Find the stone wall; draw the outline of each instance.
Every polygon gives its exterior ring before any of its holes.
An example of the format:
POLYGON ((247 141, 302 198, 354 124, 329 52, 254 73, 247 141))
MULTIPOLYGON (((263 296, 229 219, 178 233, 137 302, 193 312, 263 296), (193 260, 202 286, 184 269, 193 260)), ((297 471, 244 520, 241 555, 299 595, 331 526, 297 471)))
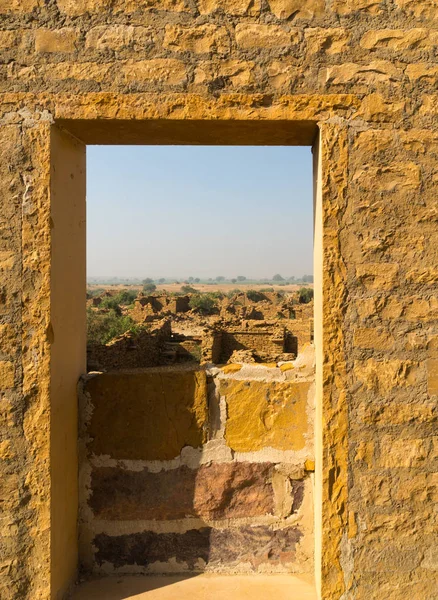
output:
POLYGON ((289 370, 249 365, 231 365, 222 369, 192 370, 172 368, 151 369, 133 373, 115 372, 84 377, 81 397, 81 446, 82 460, 80 470, 80 558, 83 571, 95 573, 160 573, 209 571, 226 573, 269 572, 311 573, 313 569, 313 517, 312 474, 314 467, 313 442, 314 357, 311 351, 296 364, 290 363, 289 370))
MULTIPOLYGON (((75 577, 73 564, 67 578, 58 566, 71 544, 68 534, 57 551, 52 543, 54 513, 60 508, 51 493, 53 456, 64 457, 62 443, 50 434, 56 419, 50 373, 57 332, 50 320, 58 310, 53 288, 51 204, 56 202, 51 151, 54 129, 62 128, 73 145, 89 143, 244 143, 319 144, 320 240, 315 292, 323 298, 315 324, 320 379, 319 414, 321 451, 316 455, 320 518, 319 586, 324 600, 436 598, 436 436, 438 297, 436 196, 438 148, 437 42, 438 10, 434 0, 274 0, 249 2, 196 0, 0 0, 0 191, 1 203, 0 262, 1 408, 0 473, 2 505, 0 590, 2 598, 42 600, 59 597, 75 577)), ((74 461, 64 469, 65 477, 74 470, 74 461)))

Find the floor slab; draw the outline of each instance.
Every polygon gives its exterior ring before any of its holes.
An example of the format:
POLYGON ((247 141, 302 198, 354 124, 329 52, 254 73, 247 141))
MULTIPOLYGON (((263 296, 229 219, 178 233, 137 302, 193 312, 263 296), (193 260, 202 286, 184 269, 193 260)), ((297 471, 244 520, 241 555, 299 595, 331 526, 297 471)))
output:
POLYGON ((73 600, 268 600, 317 600, 314 585, 307 579, 299 576, 285 575, 224 576, 211 574, 189 577, 145 576, 108 577, 85 582, 79 586, 73 596, 73 600))

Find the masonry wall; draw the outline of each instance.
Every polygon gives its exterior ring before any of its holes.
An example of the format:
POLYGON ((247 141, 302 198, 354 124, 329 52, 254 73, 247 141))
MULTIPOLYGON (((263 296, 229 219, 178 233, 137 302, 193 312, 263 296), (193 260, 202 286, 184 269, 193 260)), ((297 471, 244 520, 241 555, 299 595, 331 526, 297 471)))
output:
POLYGON ((226 143, 312 143, 319 123, 321 154, 321 274, 323 306, 320 337, 322 452, 320 463, 323 503, 321 531, 321 595, 328 600, 375 598, 428 600, 436 596, 436 496, 437 306, 437 214, 436 209, 437 133, 437 46, 438 10, 433 0, 335 0, 239 2, 228 0, 219 7, 215 0, 118 1, 72 0, 1 0, 0 69, 0 183, 2 204, 0 222, 1 446, 2 521, 0 586, 2 598, 54 599, 58 591, 50 582, 55 559, 51 544, 50 429, 51 425, 50 346, 51 244, 50 205, 50 135, 55 122, 86 143, 176 143, 180 141, 226 143))
POLYGON ((313 570, 313 472, 314 352, 310 349, 297 363, 288 363, 288 370, 261 366, 233 364, 221 369, 163 368, 92 375, 84 378, 80 395, 81 415, 80 519, 79 528, 81 569, 83 573, 177 573, 181 572, 262 573, 290 572, 311 574, 313 570))

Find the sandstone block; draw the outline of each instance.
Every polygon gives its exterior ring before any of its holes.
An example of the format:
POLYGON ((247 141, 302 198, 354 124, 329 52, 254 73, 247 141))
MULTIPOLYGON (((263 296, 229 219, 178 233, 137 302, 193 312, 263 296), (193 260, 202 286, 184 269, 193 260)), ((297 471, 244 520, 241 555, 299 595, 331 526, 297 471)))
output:
POLYGON ((21 14, 31 13, 35 9, 42 5, 42 0, 0 0, 0 14, 16 13, 21 14))
POLYGON ((119 25, 113 25, 109 26, 98 26, 93 28, 87 33, 86 40, 86 48, 101 50, 109 49, 114 50, 120 50, 126 47, 133 46, 144 47, 154 43, 154 34, 152 28, 139 26, 119 25))
POLYGON ((241 23, 236 26, 236 40, 239 47, 243 49, 270 49, 286 47, 299 43, 301 35, 297 30, 288 31, 279 26, 274 25, 256 24, 245 24, 241 23))
POLYGON ((158 58, 154 59, 134 62, 130 61, 125 64, 122 69, 126 82, 157 82, 168 85, 178 85, 184 83, 187 78, 186 68, 183 62, 176 59, 162 59, 158 58))
POLYGON ((438 32, 434 32, 427 29, 416 28, 408 30, 390 29, 375 30, 365 33, 360 42, 360 46, 366 49, 371 50, 382 48, 396 51, 426 49, 433 49, 438 43, 438 32))
POLYGON ((3 31, 0 31, 0 49, 2 50, 6 49, 15 48, 19 46, 21 36, 20 33, 14 30, 7 30, 3 31))
POLYGON ((209 14, 221 10, 226 14, 240 16, 248 15, 255 16, 260 14, 261 0, 198 0, 200 14, 209 14))
POLYGON ((438 80, 438 66, 427 63, 416 63, 414 64, 409 64, 407 67, 405 72, 411 81, 422 81, 426 83, 435 85, 438 80))
POLYGON ((390 404, 378 405, 371 405, 367 403, 363 410, 363 423, 383 426, 394 425, 404 425, 410 423, 434 423, 438 418, 438 408, 435 403, 431 402, 416 403, 410 402, 401 403, 399 402, 395 403, 391 402, 390 404))
POLYGON ((371 190, 375 188, 377 180, 379 191, 389 192, 410 191, 420 188, 421 182, 421 171, 418 165, 412 162, 400 162, 378 167, 371 165, 365 165, 353 175, 353 180, 362 190, 371 190))
POLYGON ((14 331, 13 327, 9 324, 0 324, 0 349, 3 354, 12 354, 16 350, 17 344, 17 340, 14 331))
POLYGON ((79 16, 88 13, 95 13, 107 9, 111 4, 112 0, 56 0, 59 10, 69 16, 79 16))
POLYGON ((382 3, 378 0, 334 0, 333 5, 333 10, 339 14, 344 15, 353 14, 351 13, 360 12, 367 13, 372 15, 376 15, 382 12, 382 3))
POLYGON ((371 328, 360 328, 355 331, 354 336, 354 345, 360 348, 383 350, 390 350, 394 345, 394 339, 385 331, 381 329, 371 328))
MULTIPOLYGON (((404 101, 395 102, 392 100, 386 100, 379 94, 368 94, 363 100, 360 107, 354 116, 363 118, 367 121, 376 122, 390 122, 401 118, 404 113, 405 105, 404 101)), ((389 138, 394 138, 394 134, 390 131, 380 130, 375 133, 376 138, 379 138, 379 144, 384 145, 389 138)), ((367 136, 365 135, 371 132, 363 132, 359 135, 367 136)))
POLYGON ((430 501, 434 503, 438 502, 438 472, 426 473, 415 473, 407 471, 401 471, 393 484, 392 495, 395 502, 399 502, 408 503, 413 506, 423 504, 430 501))
POLYGON ((11 446, 11 441, 9 440, 5 440, 0 442, 0 460, 8 460, 14 458, 14 453, 11 446))
POLYGON ((417 381, 419 368, 417 363, 411 361, 393 360, 387 360, 377 361, 371 358, 365 361, 355 361, 354 368, 354 373, 358 380, 363 383, 366 388, 382 394, 388 393, 395 388, 404 388, 414 385, 417 381))
POLYGON ((391 436, 385 436, 380 445, 380 456, 379 465, 385 468, 414 467, 418 467, 424 464, 429 452, 428 446, 430 440, 420 439, 395 439, 391 436))
POLYGON ((194 469, 185 467, 153 473, 146 470, 140 471, 130 471, 114 468, 96 468, 92 474, 92 493, 90 504, 97 518, 108 520, 158 520, 181 519, 189 516, 213 519, 222 519, 252 517, 272 514, 274 508, 273 491, 271 482, 273 465, 266 463, 213 463, 194 469))
POLYGON ((207 417, 207 393, 205 372, 199 371, 182 371, 178 373, 163 370, 144 372, 137 374, 109 373, 96 376, 87 382, 86 391, 90 395, 93 408, 93 415, 90 426, 90 434, 93 439, 89 449, 96 454, 104 454, 121 459, 168 460, 178 456, 184 446, 200 447, 204 442, 207 417))
POLYGON ((14 387, 15 367, 13 362, 5 361, 0 361, 0 389, 4 391, 5 390, 10 389, 14 387))
POLYGON ((254 80, 253 69, 254 71, 254 63, 250 61, 230 60, 222 60, 218 62, 204 62, 199 64, 195 71, 195 84, 209 83, 221 78, 226 81, 229 86, 235 88, 240 88, 250 85, 254 80))
POLYGON ((438 358, 431 358, 427 360, 427 371, 428 391, 429 395, 438 395, 438 358))
POLYGON ((325 53, 330 55, 339 53, 345 51, 349 43, 350 35, 344 28, 307 28, 305 31, 305 38, 307 45, 308 53, 313 54, 320 52, 325 53))
POLYGON ((0 270, 8 270, 12 269, 15 263, 15 256, 14 252, 8 251, 4 250, 6 251, 0 251, 0 270))
POLYGON ((41 76, 48 80, 62 80, 71 79, 81 81, 92 81, 101 82, 107 79, 111 68, 111 64, 100 64, 92 62, 77 63, 65 62, 42 66, 39 72, 41 76))
POLYGON ((148 10, 152 9, 169 12, 190 12, 190 8, 187 4, 186 0, 114 0, 114 4, 112 6, 112 11, 117 14, 118 13, 132 14, 137 12, 141 14, 148 10))
POLYGON ((391 289, 395 283, 398 273, 399 268, 397 264, 385 263, 366 263, 357 265, 356 270, 356 277, 369 289, 391 289))
POLYGON ((13 420, 13 408, 11 403, 3 397, 0 397, 0 426, 5 427, 9 427, 13 426, 14 421, 13 420))
POLYGON ((261 565, 274 565, 291 563, 295 560, 296 546, 303 535, 297 527, 274 530, 266 526, 246 527, 220 530, 206 527, 197 530, 193 529, 183 533, 165 533, 159 534, 149 531, 127 535, 109 536, 103 533, 97 535, 93 541, 97 549, 96 559, 99 565, 106 561, 116 568, 129 565, 147 566, 155 562, 165 563, 172 558, 178 563, 185 563, 191 570, 195 569, 200 559, 207 565, 220 567, 223 563, 231 566, 241 564, 253 571, 261 565))
POLYGON ((300 75, 299 69, 297 69, 291 65, 289 61, 285 61, 275 60, 270 63, 267 68, 267 72, 271 86, 276 90, 283 89, 287 89, 291 85, 294 78, 300 75))
POLYGON ((316 16, 322 15, 325 9, 325 0, 268 0, 271 11, 275 14, 275 16, 281 19, 287 19, 293 16, 294 18, 301 19, 310 19, 316 16))
POLYGON ((327 68, 327 75, 326 79, 328 83, 335 85, 358 84, 374 86, 383 83, 397 82, 401 80, 402 74, 399 68, 389 61, 379 60, 375 60, 363 65, 355 63, 345 63, 327 68))
POLYGON ((300 450, 304 448, 306 443, 305 437, 308 427, 306 409, 310 383, 289 383, 223 380, 221 384, 220 393, 226 397, 228 417, 225 434, 228 445, 234 450, 240 452, 247 452, 260 450, 266 447, 270 447, 282 450, 300 450))
POLYGON ((166 26, 163 47, 179 52, 189 51, 197 54, 210 53, 224 54, 228 52, 230 48, 230 40, 226 28, 216 26, 211 24, 206 24, 195 27, 185 27, 178 25, 170 25, 166 26))
POLYGON ((66 53, 70 53, 75 51, 78 38, 78 34, 74 28, 64 28, 56 30, 40 29, 35 32, 35 48, 38 53, 55 53, 59 52, 66 53))
POLYGON ((438 8, 435 0, 396 0, 396 4, 399 8, 403 10, 409 14, 413 14, 416 18, 422 18, 426 20, 438 20, 438 8))

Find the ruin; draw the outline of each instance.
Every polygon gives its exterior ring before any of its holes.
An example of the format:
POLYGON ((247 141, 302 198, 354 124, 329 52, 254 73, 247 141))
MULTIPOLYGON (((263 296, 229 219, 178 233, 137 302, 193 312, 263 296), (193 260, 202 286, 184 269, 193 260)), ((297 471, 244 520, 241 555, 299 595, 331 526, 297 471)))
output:
MULTIPOLYGON (((2 510, 0 550, 0 596, 6 600, 62 600, 76 584, 82 539, 78 539, 78 519, 88 507, 79 496, 84 484, 78 479, 78 381, 86 372, 85 240, 85 149, 87 144, 183 144, 308 145, 314 148, 315 170, 315 473, 303 469, 302 486, 314 478, 314 579, 318 597, 327 600, 405 600, 430 600, 437 597, 437 399, 438 395, 437 214, 436 202, 438 135, 436 129, 438 99, 436 58, 438 11, 435 0, 240 0, 75 0, 0 0, 0 121, 1 246, 0 251, 0 405, 1 409, 0 470, 2 510)), ((205 520, 213 543, 219 534, 211 524, 211 511, 231 510, 218 501, 206 504, 201 485, 209 467, 199 464, 200 493, 186 504, 190 518, 205 520)), ((121 539, 108 542, 109 528, 98 532, 86 514, 83 521, 98 537, 102 566, 120 555, 121 539)), ((266 514, 276 520, 287 519, 269 495, 275 477, 289 462, 279 458, 266 473, 266 514)), ((113 464, 90 465, 94 479, 110 489, 112 477, 127 477, 125 485, 135 487, 129 476, 110 472, 113 464)), ((276 547, 291 553, 289 565, 300 541, 278 535, 276 547)), ((211 373, 231 396, 239 372, 232 377, 211 373)), ((99 515, 109 510, 104 495, 96 495, 92 509, 99 515)), ((253 477, 236 461, 228 462, 237 479, 253 477)), ((270 389, 285 383, 276 365, 270 389)), ((136 558, 125 545, 124 566, 136 558)), ((188 463, 175 467, 184 479, 188 463)), ((266 597, 271 593, 265 582, 258 584, 266 597)), ((81 459, 89 456, 80 439, 81 459)), ((212 568, 223 561, 216 552, 212 568)), ((155 485, 145 473, 144 486, 155 485)), ((292 579, 280 583, 286 591, 292 579)))

